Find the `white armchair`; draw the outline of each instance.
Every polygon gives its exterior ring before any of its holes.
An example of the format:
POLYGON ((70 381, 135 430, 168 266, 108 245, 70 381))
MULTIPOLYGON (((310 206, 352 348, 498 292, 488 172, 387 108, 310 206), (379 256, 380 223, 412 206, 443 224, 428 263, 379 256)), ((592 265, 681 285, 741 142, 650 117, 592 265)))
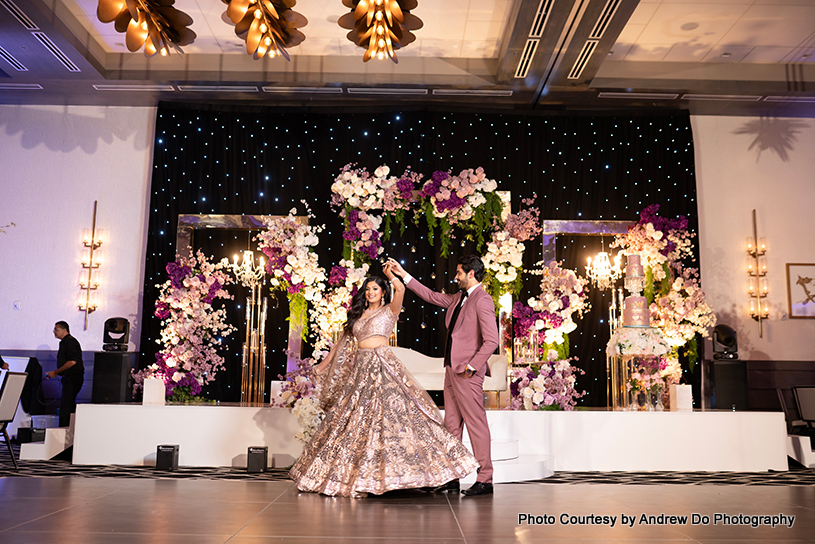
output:
MULTIPOLYGON (((443 358, 433 358, 407 348, 399 347, 392 347, 394 354, 398 357, 420 385, 427 390, 443 390, 444 378, 445 371, 443 358)), ((483 391, 505 391, 507 387, 508 361, 505 355, 492 355, 489 360, 491 376, 486 376, 483 385, 483 391)))

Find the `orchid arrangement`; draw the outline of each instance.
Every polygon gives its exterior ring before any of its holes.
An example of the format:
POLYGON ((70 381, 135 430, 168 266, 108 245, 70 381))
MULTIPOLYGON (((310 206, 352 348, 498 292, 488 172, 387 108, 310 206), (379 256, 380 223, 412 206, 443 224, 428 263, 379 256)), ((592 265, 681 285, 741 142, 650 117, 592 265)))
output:
MULTIPOLYGON (((640 254, 642 265, 646 271, 646 281, 650 283, 650 292, 653 293, 655 283, 661 282, 670 276, 670 267, 675 266, 684 258, 692 255, 692 240, 695 235, 687 230, 688 222, 684 216, 679 216, 674 219, 666 219, 657 215, 659 204, 652 204, 644 209, 640 214, 640 221, 629 228, 627 234, 617 235, 610 247, 618 247, 623 249, 626 255, 633 254, 640 254)), ((647 284, 645 297, 651 301, 653 297, 648 297, 649 288, 647 284)))
POLYGON ((292 413, 296 418, 300 426, 300 430, 295 434, 295 438, 304 444, 309 442, 319 427, 325 417, 325 413, 320 406, 317 398, 313 396, 297 399, 293 406, 292 413))
POLYGON ((626 389, 630 391, 655 392, 662 389, 665 385, 665 381, 662 376, 661 372, 668 368, 667 359, 663 356, 655 356, 650 356, 636 357, 636 368, 632 373, 626 385, 626 389))
POLYGON ((684 346, 692 370, 698 357, 696 336, 709 337, 709 329, 717 323, 711 307, 706 303, 704 294, 700 289, 697 269, 685 268, 680 260, 692 255, 692 240, 695 235, 687 230, 688 222, 684 216, 668 219, 658 216, 659 205, 654 204, 641 211, 640 221, 629 229, 627 234, 617 236, 612 246, 623 248, 626 254, 640 254, 646 277, 644 295, 649 304, 652 326, 660 328, 669 344, 675 348, 684 346))
POLYGON ((636 356, 640 357, 653 356, 665 356, 671 351, 671 347, 666 340, 660 330, 652 327, 648 328, 621 327, 616 329, 607 345, 606 352, 610 357, 625 356, 636 356))
POLYGON ((436 171, 422 187, 419 193, 419 205, 423 210, 428 228, 429 241, 433 244, 434 236, 434 229, 438 226, 440 230, 440 247, 442 256, 449 256, 449 247, 452 236, 452 226, 458 225, 466 229, 469 237, 477 242, 479 249, 483 244, 485 239, 484 234, 490 230, 495 218, 500 217, 503 206, 500 197, 496 194, 497 182, 486 177, 483 168, 463 170, 458 176, 453 176, 450 172, 436 171))
POLYGON ((383 218, 359 210, 345 208, 340 215, 345 221, 345 229, 342 234, 343 238, 346 242, 343 254, 344 259, 353 259, 356 265, 361 265, 367 260, 373 261, 384 251, 381 236, 379 231, 383 218))
POLYGON ((160 378, 164 383, 167 396, 176 401, 187 400, 200 394, 202 386, 214 380, 217 372, 223 369, 224 359, 217 352, 222 337, 227 336, 237 329, 226 322, 226 310, 222 308, 214 309, 213 302, 217 299, 230 299, 234 298, 224 289, 232 280, 227 271, 229 263, 225 258, 218 263, 210 263, 204 254, 198 251, 195 256, 188 259, 182 258, 167 264, 166 269, 170 279, 157 287, 161 290, 153 314, 162 321, 161 337, 156 341, 163 347, 156 355, 156 362, 138 372, 134 372, 134 391, 141 389, 145 378, 160 378))
POLYGON ((663 332, 668 343, 676 348, 686 345, 698 334, 704 337, 709 337, 709 329, 716 325, 716 318, 711 307, 706 303, 704 294, 700 289, 697 269, 688 268, 675 273, 675 278, 668 292, 664 294, 659 294, 650 306, 652 326, 660 328, 663 332))
POLYGON ((490 293, 494 300, 497 309, 501 295, 507 293, 518 294, 522 287, 522 282, 524 242, 537 236, 541 231, 539 216, 539 210, 530 206, 535 202, 536 194, 530 199, 525 199, 521 202, 530 207, 516 214, 508 215, 502 226, 494 219, 494 229, 491 240, 487 245, 487 250, 482 259, 487 273, 482 283, 486 291, 490 293))
POLYGON ((327 353, 331 346, 335 335, 341 332, 344 324, 347 320, 347 314, 352 298, 357 292, 364 278, 368 276, 369 264, 363 264, 359 267, 355 267, 353 261, 341 260, 339 264, 333 267, 330 273, 328 281, 329 286, 320 299, 316 301, 311 310, 311 326, 312 332, 316 339, 314 346, 314 360, 320 360, 327 353))
POLYGON ((539 297, 529 299, 528 305, 543 317, 535 323, 536 330, 543 331, 543 342, 547 344, 565 344, 565 336, 576 329, 575 319, 581 316, 591 308, 588 299, 587 279, 580 277, 572 270, 563 268, 560 262, 552 261, 540 270, 541 280, 541 293, 539 297))
MULTIPOLYGON (((314 303, 320 299, 325 288, 326 277, 324 269, 319 266, 317 254, 311 249, 318 244, 318 235, 322 230, 323 226, 309 226, 296 217, 297 211, 294 207, 286 217, 264 218, 266 229, 260 232, 255 238, 258 242, 259 249, 267 256, 266 271, 271 276, 270 287, 273 292, 279 290, 286 292, 288 296, 291 314, 305 335, 305 323, 299 322, 306 319, 306 309, 309 302, 314 303)), ((311 211, 307 209, 307 217, 313 217, 311 211)))
POLYGON ((585 372, 570 363, 575 358, 559 359, 555 351, 549 351, 546 360, 539 365, 532 365, 528 367, 514 367, 511 372, 510 387, 511 401, 505 409, 512 410, 562 410, 569 411, 574 410, 577 399, 585 395, 585 391, 578 393, 575 388, 577 374, 585 374, 585 372))

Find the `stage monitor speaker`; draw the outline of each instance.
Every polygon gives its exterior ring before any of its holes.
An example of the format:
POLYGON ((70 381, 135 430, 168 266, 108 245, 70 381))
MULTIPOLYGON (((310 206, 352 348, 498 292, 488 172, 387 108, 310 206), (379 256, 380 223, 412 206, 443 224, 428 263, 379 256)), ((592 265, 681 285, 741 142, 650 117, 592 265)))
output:
POLYGON ((133 401, 132 391, 133 387, 133 381, 131 370, 136 369, 136 352, 94 352, 93 378, 91 396, 92 403, 97 404, 123 403, 133 401))
POLYGON ((157 445, 156 470, 171 471, 175 471, 178 469, 179 455, 179 445, 157 445))
POLYGON ((746 362, 738 360, 718 360, 712 362, 712 378, 715 395, 715 404, 712 408, 727 410, 733 409, 742 410, 748 410, 747 379, 746 362))
POLYGON ((261 447, 249 447, 247 457, 247 472, 252 473, 258 473, 265 472, 268 464, 268 446, 263 446, 261 447))

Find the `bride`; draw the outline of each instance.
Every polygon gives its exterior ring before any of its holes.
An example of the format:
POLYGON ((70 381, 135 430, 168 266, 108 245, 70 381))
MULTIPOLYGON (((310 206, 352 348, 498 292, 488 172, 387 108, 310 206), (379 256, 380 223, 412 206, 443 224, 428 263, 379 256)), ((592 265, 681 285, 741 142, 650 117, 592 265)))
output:
POLYGON ((380 276, 366 278, 361 289, 353 299, 342 336, 324 361, 314 368, 320 404, 327 416, 289 472, 300 490, 325 494, 357 497, 400 489, 429 487, 436 488, 476 470, 478 463, 469 451, 445 429, 439 411, 427 393, 413 378, 388 346, 388 340, 396 324, 406 288, 387 264, 383 270, 393 286, 393 300, 390 286, 380 276))

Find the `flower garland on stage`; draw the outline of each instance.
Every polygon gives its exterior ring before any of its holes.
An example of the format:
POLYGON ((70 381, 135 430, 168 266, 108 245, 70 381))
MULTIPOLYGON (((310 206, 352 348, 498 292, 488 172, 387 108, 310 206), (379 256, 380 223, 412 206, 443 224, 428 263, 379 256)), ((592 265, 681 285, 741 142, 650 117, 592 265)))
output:
POLYGON ((176 261, 167 264, 166 269, 170 279, 157 287, 161 290, 153 314, 162 320, 161 338, 156 341, 163 347, 156 355, 156 362, 143 370, 134 373, 134 391, 142 388, 144 379, 157 378, 164 382, 166 394, 173 401, 187 401, 200 394, 202 386, 214 380, 216 373, 224 367, 224 359, 217 352, 222 337, 230 335, 236 328, 226 322, 226 310, 222 307, 216 310, 212 303, 217 299, 233 299, 224 287, 233 281, 226 271, 230 263, 225 259, 213 265, 199 250, 191 259, 180 258, 176 261))
POLYGON ((467 238, 477 241, 479 252, 496 218, 500 218, 503 205, 500 198, 495 192, 498 183, 487 178, 482 168, 464 170, 456 177, 449 172, 437 171, 419 188, 423 175, 407 170, 399 177, 389 176, 390 170, 387 166, 379 166, 372 175, 364 168, 354 168, 353 164, 345 165, 332 185, 332 207, 341 208, 340 216, 344 221, 344 259, 355 261, 355 266, 375 260, 382 252, 382 241, 390 238, 394 219, 400 226, 400 234, 404 232, 405 212, 414 210, 414 222, 418 224, 420 214, 424 216, 428 229, 428 239, 433 246, 436 237, 435 232, 438 227, 441 256, 449 256, 453 225, 463 229, 467 238), (381 209, 385 217, 381 217, 370 212, 381 209))
POLYGON ((673 219, 666 219, 658 216, 659 204, 654 204, 642 210, 639 222, 630 228, 627 234, 617 236, 612 246, 622 248, 626 254, 639 254, 646 274, 646 284, 643 294, 649 304, 651 316, 651 325, 661 330, 669 344, 675 349, 682 347, 689 358, 689 364, 692 371, 698 357, 696 336, 709 337, 709 329, 715 326, 716 318, 711 307, 705 302, 705 296, 700 287, 698 269, 684 267, 680 259, 692 256, 692 240, 695 235, 687 230, 688 222, 684 215, 673 219))
POLYGON ((573 411, 576 404, 576 400, 586 394, 585 390, 579 393, 575 390, 576 374, 582 375, 586 372, 570 364, 574 358, 559 359, 556 351, 552 350, 547 353, 547 358, 542 363, 525 367, 516 367, 511 370, 510 387, 511 401, 505 409, 510 410, 558 410, 573 411))

